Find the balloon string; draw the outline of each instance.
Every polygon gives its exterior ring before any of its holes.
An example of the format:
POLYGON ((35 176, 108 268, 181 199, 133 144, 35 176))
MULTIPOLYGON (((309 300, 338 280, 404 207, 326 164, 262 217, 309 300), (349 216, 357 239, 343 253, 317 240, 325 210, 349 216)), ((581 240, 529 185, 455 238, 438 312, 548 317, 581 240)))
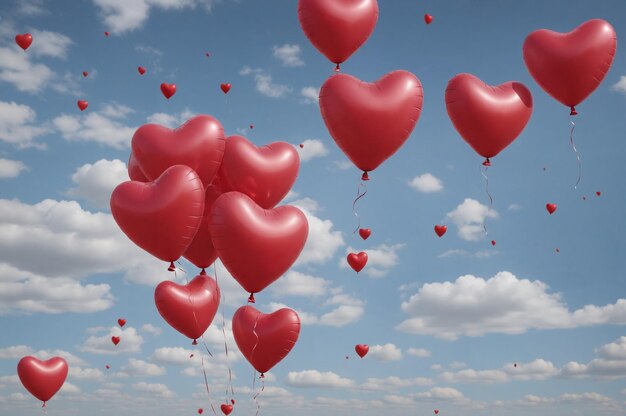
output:
POLYGON ((362 182, 360 182, 357 189, 357 193, 356 197, 353 202, 352 207, 353 214, 356 218, 357 220, 357 226, 353 232, 354 235, 360 228, 361 222, 360 223, 360 218, 357 211, 356 210, 356 203, 363 197, 367 194, 367 186, 362 182), (360 192, 363 187, 363 193, 360 192))
MULTIPOLYGON (((229 363, 229 358, 227 342, 225 320, 225 295, 222 291, 221 313, 222 317, 222 329, 224 340, 224 345, 226 361, 229 375, 228 383, 226 387, 225 397, 225 401, 228 401, 228 397, 229 389, 231 394, 231 398, 234 398, 234 391, 232 383, 232 370, 229 363)), ((218 279, 217 266, 215 261, 214 266, 214 272, 216 280, 216 283, 218 283, 218 279)))
MULTIPOLYGON (((262 374, 260 378, 261 380, 261 386, 262 386, 259 392, 255 394, 254 394, 253 399, 257 407, 256 414, 255 416, 258 416, 260 411, 260 403, 258 402, 258 398, 264 390, 265 387, 264 378, 262 374)), ((253 391, 254 393, 256 383, 256 371, 254 372, 253 387, 253 391)))
POLYGON ((205 385, 206 390, 207 392, 209 403, 213 412, 215 416, 217 416, 214 406, 211 399, 210 391, 209 387, 208 380, 204 363, 204 357, 201 357, 202 368, 204 377, 205 385))
MULTIPOLYGON (((485 191, 488 196, 490 201, 489 210, 490 211, 492 210, 493 204, 493 197, 489 189, 489 179, 487 175, 488 166, 484 166, 484 164, 482 168, 479 164, 479 169, 481 173, 481 174, 485 180, 485 191)), ((486 216, 483 222, 483 227, 485 235, 488 235, 488 233, 486 225, 486 216)))
POLYGON ((576 127, 575 122, 571 121, 572 126, 570 132, 570 143, 576 155, 578 166, 578 178, 576 184, 574 185, 574 189, 576 189, 579 184, 581 180, 582 172, 582 167, 580 155, 576 147, 573 139, 573 135, 575 127, 576 127))

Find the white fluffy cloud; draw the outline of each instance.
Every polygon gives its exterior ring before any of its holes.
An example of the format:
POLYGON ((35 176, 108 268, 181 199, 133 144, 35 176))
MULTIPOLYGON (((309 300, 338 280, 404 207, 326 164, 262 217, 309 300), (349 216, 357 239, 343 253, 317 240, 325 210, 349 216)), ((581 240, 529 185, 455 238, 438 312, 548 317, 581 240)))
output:
POLYGON ((139 331, 155 336, 161 335, 162 331, 163 330, 159 327, 155 326, 151 324, 143 324, 139 331))
POLYGON ((612 84, 611 90, 619 92, 626 94, 626 76, 621 76, 618 82, 613 85, 612 84))
POLYGON ((329 152, 328 148, 326 148, 323 142, 317 139, 307 139, 300 143, 304 146, 303 147, 297 146, 296 149, 298 152, 301 162, 306 162, 312 159, 321 157, 326 156, 329 152))
POLYGON ((374 345, 370 347, 368 355, 374 359, 380 361, 397 361, 403 359, 402 350, 393 344, 392 343, 388 343, 383 345, 374 345))
POLYGON ((287 85, 278 84, 274 82, 271 75, 259 68, 254 69, 246 66, 240 71, 240 75, 244 76, 253 75, 254 79, 255 79, 256 89, 261 94, 271 98, 280 98, 284 97, 292 91, 287 85))
POLYGON ((498 213, 494 210, 473 199, 467 198, 452 211, 447 214, 447 217, 451 219, 456 225, 458 229, 458 236, 464 240, 469 241, 478 241, 484 237, 484 226, 486 218, 498 218, 498 213))
POLYGON ((202 352, 197 349, 192 350, 179 347, 160 347, 155 350, 151 359, 157 363, 169 365, 188 365, 196 362, 195 358, 200 356, 202 352))
POLYGON ((281 46, 273 46, 273 56, 281 62, 283 66, 290 67, 294 67, 303 66, 304 64, 300 56, 301 54, 301 49, 299 45, 295 44, 285 44, 281 46))
POLYGON ((74 366, 69 366, 69 379, 87 380, 91 380, 100 381, 104 380, 104 373, 100 369, 92 368, 85 368, 74 366))
POLYGON ((316 277, 296 271, 290 270, 274 284, 271 287, 272 292, 277 296, 294 296, 315 297, 323 295, 327 293, 331 282, 328 280, 320 277, 316 277))
POLYGON ((431 356, 431 351, 422 348, 418 349, 414 348, 410 348, 405 352, 409 355, 421 358, 426 358, 431 356))
POLYGON ((614 304, 602 306, 588 305, 571 313, 558 293, 549 293, 547 285, 543 282, 519 279, 510 272, 500 272, 488 280, 470 275, 461 276, 454 282, 440 282, 424 284, 409 300, 402 303, 401 307, 410 317, 395 328, 401 331, 414 334, 431 335, 445 339, 453 340, 462 335, 469 336, 480 336, 489 333, 521 334, 532 328, 543 329, 570 328, 600 324, 626 324, 626 300, 620 299, 614 304))
POLYGON ((126 163, 118 159, 111 160, 101 159, 93 164, 88 163, 78 168, 71 178, 73 183, 77 186, 68 190, 68 195, 84 199, 95 207, 108 210, 111 193, 118 184, 129 180, 126 163))
POLYGON ((301 88, 300 93, 303 98, 302 99, 302 103, 309 104, 317 104, 319 101, 319 97, 320 89, 312 86, 306 86, 306 87, 301 88))
POLYGON ((47 31, 33 30, 32 33, 34 41, 29 49, 30 52, 37 56, 44 56, 65 59, 67 56, 68 47, 73 44, 72 40, 68 37, 60 33, 47 31))
MULTIPOLYGON (((50 131, 46 127, 35 125, 36 117, 36 112, 29 106, 12 102, 6 102, 0 101, 0 140, 20 148, 36 147, 41 149, 46 147, 45 143, 37 142, 36 139, 50 131)), ((0 48, 0 63, 2 60, 2 48, 0 48)))
POLYGON ((316 370, 303 370, 305 371, 294 372, 296 371, 289 372, 285 381, 288 386, 302 388, 349 388, 354 386, 355 382, 349 378, 344 378, 333 372, 320 372, 316 370))
POLYGON ((428 378, 419 377, 413 378, 401 378, 394 376, 383 378, 367 378, 365 382, 360 387, 361 389, 368 390, 395 390, 408 387, 419 386, 424 386, 433 384, 433 380, 428 378))
MULTIPOLYGON (((346 255, 353 252, 365 251, 368 256, 368 260, 366 266, 361 272, 373 278, 381 278, 387 276, 391 269, 397 266, 399 260, 398 251, 405 246, 402 244, 396 244, 392 245, 382 244, 371 248, 362 250, 358 250, 350 246, 346 250, 346 255)), ((345 257, 339 260, 339 267, 346 270, 349 266, 345 257)))
POLYGON ((93 142, 118 149, 124 149, 129 148, 132 137, 136 128, 124 124, 124 120, 131 110, 125 106, 113 103, 107 105, 100 111, 90 111, 86 114, 75 115, 63 114, 55 118, 52 122, 56 128, 67 141, 74 141, 93 142))
POLYGON ((89 336, 82 345, 77 348, 81 351, 95 354, 114 355, 128 353, 136 353, 141 351, 141 346, 144 342, 143 337, 137 333, 136 329, 132 327, 127 327, 123 329, 115 326, 110 328, 94 328, 92 332, 95 334, 89 336), (120 341, 117 346, 113 344, 112 339, 113 335, 120 337, 120 341))
POLYGON ((0 158, 0 179, 14 178, 20 175, 24 171, 28 169, 26 165, 22 161, 6 159, 4 158, 0 158))
POLYGON ((424 174, 414 177, 409 183, 410 186, 420 192, 425 193, 432 193, 439 192, 443 190, 443 185, 442 181, 430 173, 424 173, 424 174))
POLYGON ((196 113, 192 112, 189 108, 185 108, 183 111, 177 114, 163 113, 155 113, 147 117, 147 122, 162 125, 167 127, 171 129, 176 128, 183 124, 188 120, 196 115, 196 113))
POLYGON ((80 358, 73 354, 63 350, 35 350, 31 347, 24 345, 18 345, 2 348, 0 348, 0 359, 18 360, 27 355, 33 356, 41 360, 46 360, 55 356, 59 356, 65 359, 70 366, 83 366, 87 363, 80 358))
POLYGON ((133 389, 142 392, 164 398, 171 398, 176 396, 166 385, 159 383, 153 383, 139 382, 141 383, 136 383, 132 385, 133 389))
POLYGON ((151 377, 164 375, 166 372, 165 368, 159 366, 153 363, 151 363, 138 359, 130 358, 127 365, 123 367, 120 375, 123 376, 146 377, 151 377))

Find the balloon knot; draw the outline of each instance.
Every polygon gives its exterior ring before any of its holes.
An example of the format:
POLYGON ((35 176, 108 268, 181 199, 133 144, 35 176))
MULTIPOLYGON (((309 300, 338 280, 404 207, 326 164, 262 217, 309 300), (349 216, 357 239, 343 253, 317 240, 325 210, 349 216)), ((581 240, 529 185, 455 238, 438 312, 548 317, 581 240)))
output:
POLYGON ((170 262, 170 264, 168 268, 168 271, 173 272, 176 270, 175 266, 173 262, 170 262))
POLYGON ((264 373, 261 373, 259 377, 260 379, 264 379, 265 378, 264 373))
POLYGON ((340 72, 340 65, 341 64, 337 63, 335 68, 334 71, 336 72, 340 72))
POLYGON ((486 158, 484 162, 483 161, 482 165, 487 167, 491 166, 491 163, 489 158, 486 158))
POLYGON ((250 295, 248 299, 248 302, 251 303, 255 303, 255 301, 254 294, 252 293, 250 293, 250 295))
POLYGON ((46 406, 46 402, 44 401, 42 405, 42 408, 45 408, 46 406))
POLYGON ((203 269, 202 267, 201 273, 200 271, 200 275, 204 276, 205 275, 207 274, 204 267, 203 269))
POLYGON ((194 339, 192 343, 192 345, 198 345, 198 343, 196 339, 194 339))
POLYGON ((573 116, 578 115, 578 114, 574 106, 570 106, 570 111, 571 109, 570 115, 573 116))
POLYGON ((367 171, 364 171, 361 177, 361 180, 364 181, 369 181, 370 179, 367 171))

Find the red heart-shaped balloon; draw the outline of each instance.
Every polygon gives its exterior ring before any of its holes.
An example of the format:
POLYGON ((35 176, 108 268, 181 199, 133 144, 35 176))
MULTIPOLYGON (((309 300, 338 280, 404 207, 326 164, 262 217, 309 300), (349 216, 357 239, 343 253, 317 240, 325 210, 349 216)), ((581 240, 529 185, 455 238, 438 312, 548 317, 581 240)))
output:
POLYGON ((205 275, 198 275, 186 285, 180 285, 170 281, 161 282, 156 288, 154 295, 155 303, 159 313, 170 326, 189 338, 195 340, 203 335, 213 320, 218 308, 220 300, 220 291, 215 280, 205 275))
POLYGON ((434 412, 436 414, 440 413, 439 412, 439 410, 435 409, 434 412))
POLYGON ((186 166, 176 165, 168 169, 154 182, 145 183, 130 181, 118 185, 112 193, 110 203, 112 215, 120 228, 138 246, 161 260, 172 262, 178 259, 185 251, 193 239, 201 223, 205 196, 201 181, 193 169, 186 166))
POLYGON ((433 16, 429 15, 430 14, 425 14, 424 16, 424 20, 426 24, 428 24, 432 23, 433 19, 433 16))
POLYGON ((616 34, 612 26, 606 21, 599 19, 592 19, 582 24, 570 32, 566 33, 561 33, 543 29, 532 32, 525 40, 523 46, 523 57, 529 72, 542 89, 564 105, 571 107, 571 116, 576 114, 574 106, 578 105, 595 90, 605 77, 612 63, 616 50, 616 34))
POLYGON ((26 356, 21 359, 17 366, 17 371, 19 379, 26 389, 36 398, 44 402, 50 400, 63 385, 68 373, 68 366, 66 361, 60 357, 54 357, 47 360, 43 361, 31 356, 26 356))
POLYGON ((197 411, 197 413, 201 415, 203 413, 203 409, 201 408, 200 407, 197 411))
POLYGON ((306 217, 298 208, 287 205, 268 210, 261 208, 247 195, 237 192, 228 192, 221 195, 214 203, 209 221, 212 241, 223 264, 244 289, 251 293, 258 293, 285 273, 296 260, 304 247, 308 234, 308 223, 306 217))
POLYGON ((107 31, 105 31, 104 34, 106 37, 109 37, 110 33, 107 31))
POLYGON ((87 77, 88 76, 88 72, 87 71, 83 71, 82 73, 83 77, 87 77))
POLYGON ((111 339, 112 343, 116 346, 118 345, 121 340, 121 338, 117 336, 112 336, 111 339))
POLYGON ((299 168, 299 157, 297 152, 291 144, 283 142, 277 142, 258 148, 244 137, 235 135, 227 138, 225 150, 219 174, 226 189, 246 194, 262 207, 268 209, 272 208, 284 198, 291 188, 297 177, 299 168))
MULTIPOLYGON (((137 69, 140 75, 141 75, 145 74, 146 70, 144 67, 140 66, 137 69)), ((175 91, 175 85, 174 87, 174 93, 175 91)), ((172 94, 173 96, 173 93, 172 94)))
POLYGON ((365 344, 358 344, 355 346, 355 350, 358 355, 362 358, 369 352, 369 346, 365 344))
POLYGON ((122 327, 126 324, 126 320, 122 318, 121 318, 117 321, 120 327, 122 327))
POLYGON ((77 100, 77 105, 80 110, 83 111, 88 108, 88 102, 84 100, 79 100, 78 102, 77 100))
POLYGON ((314 47, 334 63, 339 64, 348 59, 370 36, 376 25, 378 17, 378 6, 376 0, 298 0, 298 16, 300 24, 305 34, 314 47))
POLYGON ((365 266, 368 260, 368 256, 366 252, 361 252, 357 254, 355 253, 351 253, 347 255, 347 262, 357 273, 361 271, 365 266))
POLYGON ((300 330, 300 318, 294 310, 287 308, 283 308, 269 314, 265 314, 250 306, 243 306, 236 311, 232 320, 233 335, 238 347, 243 355, 258 372, 263 373, 267 372, 285 357, 294 346, 298 338, 300 330))
POLYGON ((492 247, 493 246, 497 245, 496 244, 496 241, 495 240, 491 240, 492 247))
POLYGON ((359 233, 360 237, 364 240, 366 240, 370 237, 371 233, 371 230, 368 228, 361 228, 360 230, 359 228, 359 233))
POLYGON ((596 191, 596 195, 599 196, 601 196, 601 192, 600 191, 596 191))
POLYGON ((548 203, 547 205, 546 203, 546 208, 549 213, 549 214, 553 214, 556 210, 557 209, 557 205, 553 203, 548 203))
POLYGON ((106 370, 107 369, 110 369, 110 366, 109 365, 105 365, 106 370))
POLYGON ((160 88, 162 93, 165 97, 167 99, 171 98, 176 92, 176 86, 177 85, 173 84, 161 83, 160 88))
POLYGON ((449 81, 445 95, 446 107, 450 118, 455 128, 467 143, 480 155, 486 158, 490 158, 495 156, 517 138, 528 122, 532 113, 532 94, 522 83, 510 81, 494 87, 486 84, 478 78, 470 74, 459 74, 449 81))
POLYGON ((440 237, 441 237, 446 233, 447 229, 448 228, 444 225, 436 225, 434 228, 435 233, 440 237))
POLYGON ((175 130, 156 124, 146 124, 137 129, 132 139, 132 151, 136 160, 147 178, 154 180, 170 167, 178 164, 188 166, 196 171, 206 188, 214 179, 219 169, 223 156, 225 145, 225 138, 223 126, 214 118, 208 115, 200 115, 192 118, 175 130))
POLYGON ((136 160, 132 152, 129 157, 128 164, 127 168, 129 177, 132 181, 145 182, 151 182, 144 174, 136 160))
POLYGON ((422 87, 419 79, 409 72, 400 70, 389 73, 374 83, 366 83, 350 75, 338 74, 327 79, 321 89, 319 103, 324 121, 331 135, 339 147, 357 167, 365 172, 372 171, 393 154, 404 144, 414 128, 420 115, 423 99, 422 87))
POLYGON ((229 415, 233 410, 233 406, 229 404, 221 404, 220 409, 221 407, 221 411, 226 415, 229 415))
POLYGON ((32 44, 33 38, 31 34, 27 33, 23 34, 19 34, 15 36, 15 40, 18 46, 19 46, 24 50, 28 49, 28 47, 32 44))
POLYGON ((188 260, 197 267, 204 269, 214 263, 217 258, 217 253, 212 242, 209 227, 209 219, 212 206, 215 201, 222 193, 214 183, 206 189, 205 199, 204 212, 201 224, 192 242, 183 255, 188 260))
POLYGON ((229 83, 223 83, 219 85, 221 86, 220 87, 223 92, 223 93, 227 94, 230 90, 231 88, 231 84, 229 83))

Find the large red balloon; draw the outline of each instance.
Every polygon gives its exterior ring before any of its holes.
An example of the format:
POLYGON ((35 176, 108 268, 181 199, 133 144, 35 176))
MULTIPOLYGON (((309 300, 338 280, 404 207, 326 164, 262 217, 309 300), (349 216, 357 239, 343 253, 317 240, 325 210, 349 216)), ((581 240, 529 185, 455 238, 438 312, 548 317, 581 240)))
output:
POLYGON ((517 138, 528 122, 532 113, 532 96, 528 88, 518 82, 510 81, 494 87, 486 84, 474 75, 470 74, 459 74, 449 81, 445 94, 445 98, 448 114, 455 128, 467 143, 480 155, 486 158, 490 158, 495 156, 517 138))
POLYGON ((185 165, 195 170, 206 187, 212 182, 219 169, 223 156, 225 145, 225 138, 223 126, 214 118, 208 115, 199 115, 191 119, 175 130, 156 124, 147 124, 140 127, 135 133, 132 139, 132 152, 142 171, 148 179, 153 180, 160 176, 166 169, 174 165, 185 165))
POLYGON ((186 285, 179 285, 171 281, 161 282, 155 289, 154 297, 156 306, 160 314, 169 325, 187 337, 195 340, 203 335, 211 323, 218 309, 220 298, 220 290, 215 280, 205 275, 198 275, 186 285))
POLYGON ((543 29, 532 32, 525 40, 523 47, 523 55, 525 63, 530 73, 538 84, 550 95, 563 104, 571 107, 571 115, 577 114, 574 107, 583 101, 595 90, 605 77, 613 61, 615 55, 617 43, 616 34, 612 26, 606 21, 599 19, 592 19, 582 24, 570 32, 566 33, 561 33, 543 29))
POLYGON ((401 147, 410 135, 420 117, 423 98, 422 86, 418 78, 408 71, 399 70, 387 74, 374 83, 366 83, 350 75, 338 74, 327 79, 321 89, 319 103, 323 119, 332 137, 340 148, 358 168, 366 172, 374 170, 401 147))
POLYGON ((206 188, 204 212, 201 224, 192 242, 183 255, 188 260, 197 267, 202 268, 208 267, 216 261, 217 257, 217 253, 213 245, 210 234, 209 225, 209 219, 212 206, 215 201, 222 193, 215 183, 206 188))
POLYGON ((239 349, 244 356, 257 371, 261 373, 267 372, 285 357, 291 350, 297 341, 300 330, 300 318, 294 310, 287 308, 283 308, 269 314, 265 314, 250 306, 243 306, 236 311, 232 320, 233 335, 239 349))
POLYGON ((127 168, 129 177, 132 181, 145 182, 151 182, 145 175, 139 166, 132 152, 131 151, 129 158, 127 168))
POLYGON ((221 260, 227 269, 246 291, 253 293, 259 292, 276 280, 288 270, 298 257, 304 247, 308 234, 308 223, 306 217, 298 208, 291 206, 282 206, 269 210, 264 210, 247 196, 238 192, 229 192, 220 196, 215 202, 211 211, 210 224, 211 238, 221 260))
POLYGON ((258 148, 244 137, 235 135, 229 137, 226 141, 226 147, 220 170, 220 178, 228 189, 246 194, 262 207, 268 209, 272 208, 286 196, 297 178, 299 166, 299 156, 293 145, 283 142, 277 142, 258 148))
POLYGON ((47 360, 43 361, 31 356, 25 356, 19 362, 17 368, 18 377, 26 389, 35 397, 45 403, 53 397, 63 385, 68 373, 68 366, 66 361, 60 357, 54 357, 47 360))
POLYGON ((112 215, 120 228, 138 246, 161 260, 172 262, 178 259, 185 251, 193 239, 202 220, 205 196, 202 182, 193 169, 186 166, 176 165, 168 169, 155 181, 147 183, 128 181, 117 186, 112 193, 110 204, 112 215))
POLYGON ((298 0, 298 17, 304 33, 312 44, 333 63, 339 64, 345 61, 359 48, 364 44, 373 31, 378 19, 378 6, 376 0, 298 0))

